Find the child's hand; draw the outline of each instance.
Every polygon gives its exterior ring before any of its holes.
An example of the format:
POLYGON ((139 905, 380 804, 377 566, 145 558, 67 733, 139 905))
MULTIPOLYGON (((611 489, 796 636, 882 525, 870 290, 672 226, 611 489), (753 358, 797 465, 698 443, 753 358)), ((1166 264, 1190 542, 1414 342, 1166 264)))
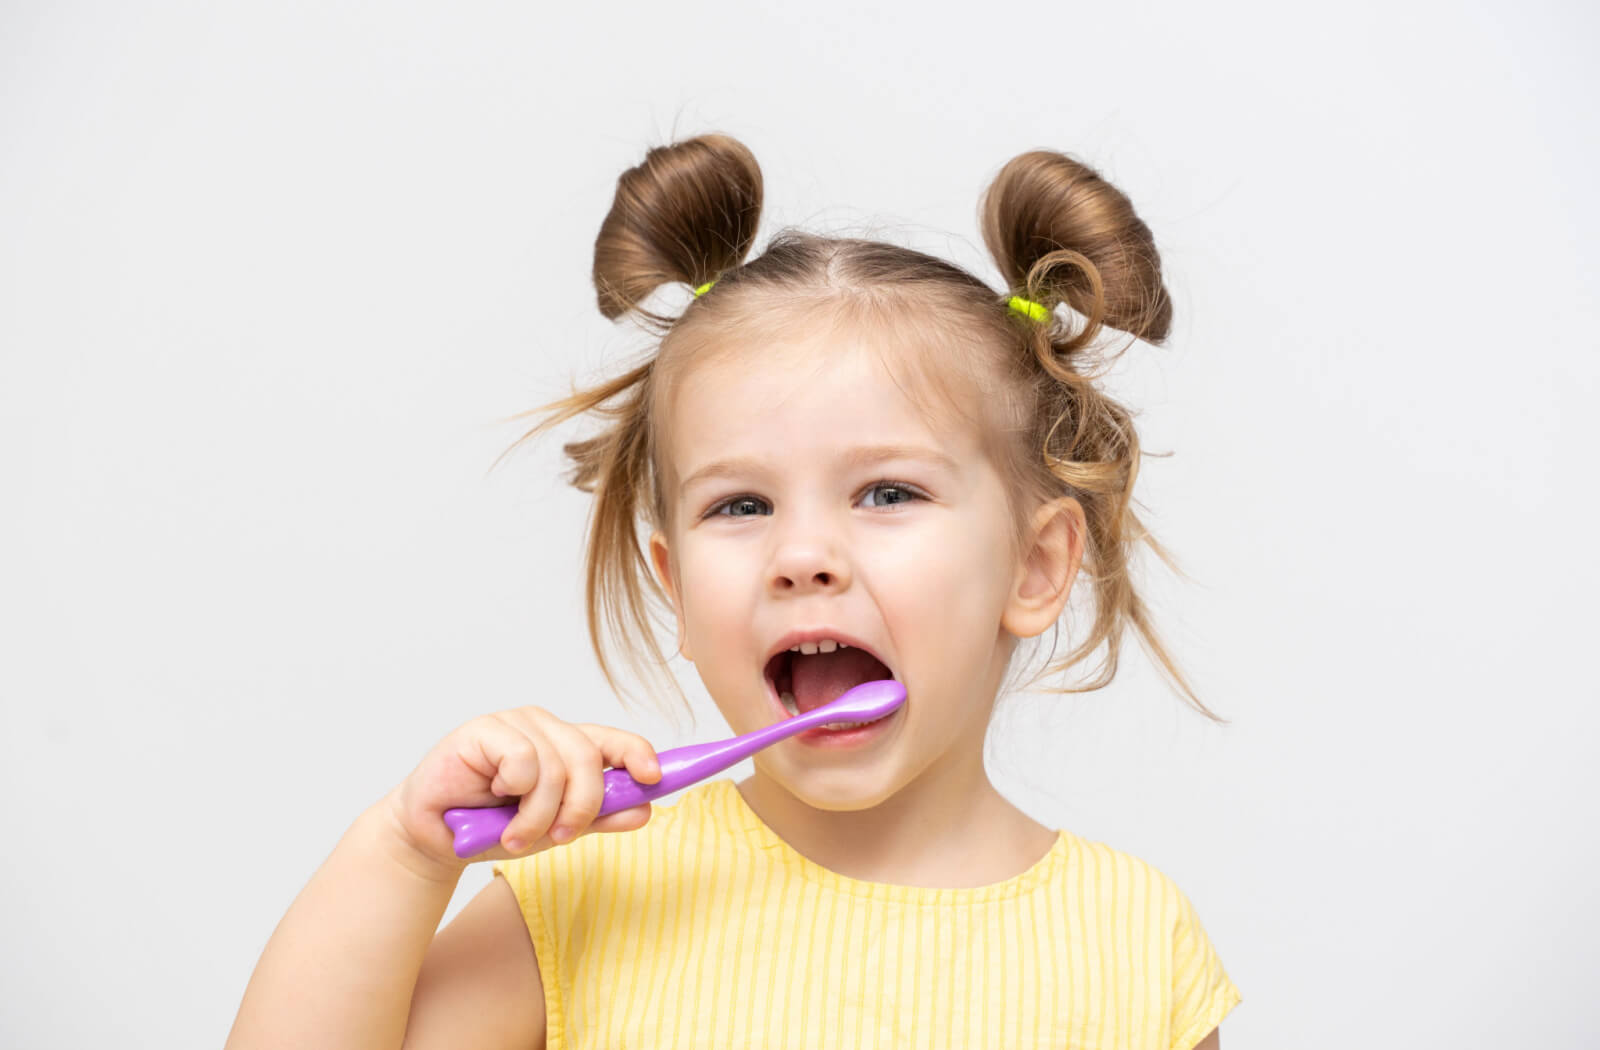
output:
POLYGON ((539 707, 527 706, 473 719, 446 736, 384 800, 402 840, 435 873, 459 872, 469 861, 455 856, 452 833, 442 820, 445 809, 510 804, 510 797, 521 795, 518 812, 502 835, 500 844, 473 856, 470 861, 506 859, 538 852, 591 831, 615 832, 636 830, 648 823, 653 807, 645 803, 595 819, 603 799, 605 767, 625 768, 634 779, 646 784, 659 782, 661 774, 655 748, 640 735, 604 726, 566 723, 539 707), (521 848, 506 848, 515 841, 521 848))

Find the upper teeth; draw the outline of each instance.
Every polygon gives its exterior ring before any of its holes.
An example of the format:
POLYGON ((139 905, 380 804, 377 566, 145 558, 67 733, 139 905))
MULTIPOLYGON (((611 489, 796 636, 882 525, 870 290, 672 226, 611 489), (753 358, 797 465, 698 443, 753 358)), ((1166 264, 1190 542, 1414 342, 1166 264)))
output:
POLYGON ((845 643, 837 642, 831 639, 822 639, 816 642, 807 642, 791 647, 789 651, 810 654, 833 652, 837 648, 845 648, 849 646, 845 643))
MULTIPOLYGON (((838 642, 832 639, 821 639, 815 642, 806 642, 790 647, 789 651, 810 655, 820 652, 825 653, 832 652, 836 649, 848 648, 848 643, 838 642)), ((898 681, 898 676, 891 668, 891 678, 898 681)))

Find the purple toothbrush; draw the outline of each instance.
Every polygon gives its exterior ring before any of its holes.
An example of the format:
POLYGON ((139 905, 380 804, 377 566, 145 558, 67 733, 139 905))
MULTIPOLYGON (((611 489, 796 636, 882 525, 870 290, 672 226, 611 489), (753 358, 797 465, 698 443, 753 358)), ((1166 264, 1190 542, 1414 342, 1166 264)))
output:
MULTIPOLYGON (((747 734, 716 742, 669 749, 657 755, 662 777, 655 785, 640 784, 624 769, 607 769, 604 773, 604 796, 597 818, 677 791, 716 774, 760 750, 810 728, 830 722, 866 722, 885 716, 899 707, 907 696, 903 683, 890 679, 867 682, 852 688, 834 700, 811 711, 788 718, 747 734)), ((444 812, 443 819, 454 835, 454 853, 464 859, 494 846, 518 811, 518 803, 483 808, 454 808, 444 812)))

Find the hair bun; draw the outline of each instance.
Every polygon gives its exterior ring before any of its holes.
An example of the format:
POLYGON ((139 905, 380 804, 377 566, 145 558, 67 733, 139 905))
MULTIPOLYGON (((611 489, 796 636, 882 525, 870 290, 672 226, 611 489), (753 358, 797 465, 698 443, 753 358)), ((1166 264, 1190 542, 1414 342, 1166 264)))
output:
POLYGON ((633 310, 661 326, 671 325, 673 319, 643 310, 640 304, 662 284, 680 281, 696 287, 741 264, 754 242, 763 202, 763 180, 759 166, 750 150, 731 136, 713 133, 650 149, 641 163, 619 176, 611 208, 595 241, 593 276, 600 312, 611 320, 633 310))
POLYGON ((1089 319, 1089 335, 1102 322, 1156 344, 1164 340, 1171 326, 1171 301, 1162 281, 1160 259, 1150 230, 1135 212, 1129 198, 1087 165, 1059 151, 1035 150, 1009 160, 984 193, 980 205, 980 223, 985 244, 1011 288, 1049 306, 1063 300, 1089 319))

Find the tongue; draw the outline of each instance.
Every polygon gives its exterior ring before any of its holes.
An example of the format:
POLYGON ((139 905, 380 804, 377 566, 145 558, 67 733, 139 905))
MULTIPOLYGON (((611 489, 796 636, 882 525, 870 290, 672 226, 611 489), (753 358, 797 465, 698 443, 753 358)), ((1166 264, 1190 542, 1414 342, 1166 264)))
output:
POLYGON ((792 691, 799 711, 805 713, 832 701, 861 683, 890 678, 889 668, 860 648, 840 648, 831 653, 794 654, 791 666, 792 691))

